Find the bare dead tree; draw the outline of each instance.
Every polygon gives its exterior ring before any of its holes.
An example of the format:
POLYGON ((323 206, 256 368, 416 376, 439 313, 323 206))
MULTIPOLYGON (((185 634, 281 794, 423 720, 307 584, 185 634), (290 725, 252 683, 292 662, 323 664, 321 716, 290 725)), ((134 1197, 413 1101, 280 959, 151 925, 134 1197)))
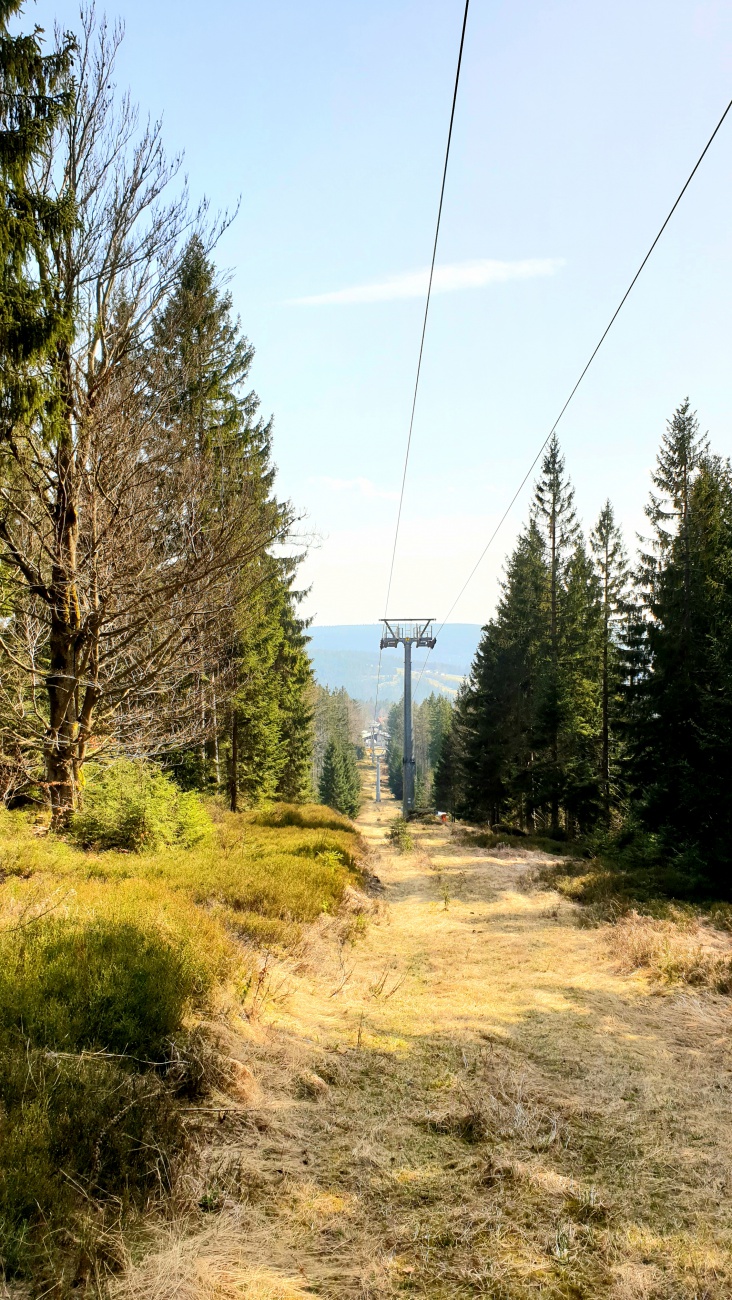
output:
MULTIPOLYGON (((151 343, 151 323, 174 283, 185 238, 205 226, 205 208, 191 215, 184 185, 168 198, 180 162, 165 158, 159 123, 141 125, 128 97, 116 98, 112 74, 122 32, 96 20, 93 7, 85 11, 73 110, 37 171, 41 192, 68 197, 78 214, 75 229, 39 251, 39 273, 52 282, 75 323, 73 337, 59 344, 45 374, 52 414, 29 427, 16 427, 0 447, 0 559, 9 578, 11 614, 0 623, 0 644, 11 671, 1 702, 14 718, 13 742, 24 752, 42 742, 46 783, 56 824, 63 823, 76 801, 81 764, 102 745, 115 741, 145 752, 189 740, 201 723, 201 710, 192 705, 195 683, 218 663, 218 648, 243 588, 258 581, 258 558, 290 525, 285 513, 264 510, 244 453, 228 446, 218 455, 198 456, 160 412, 171 407, 170 376, 163 373, 151 343)), ((209 248, 223 226, 204 231, 209 248)))

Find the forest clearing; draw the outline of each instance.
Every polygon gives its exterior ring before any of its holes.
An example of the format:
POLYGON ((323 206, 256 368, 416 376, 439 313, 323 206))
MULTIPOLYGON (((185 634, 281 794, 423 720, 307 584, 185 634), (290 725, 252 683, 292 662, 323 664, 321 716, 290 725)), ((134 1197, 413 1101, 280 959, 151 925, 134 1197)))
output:
POLYGON ((281 1300, 307 1296, 578 1297, 717 1299, 730 1295, 732 1271, 729 1177, 730 1008, 728 999, 683 985, 653 982, 646 971, 620 972, 611 927, 581 927, 579 907, 532 879, 547 857, 532 851, 475 849, 448 827, 416 826, 414 851, 400 854, 386 840, 394 804, 368 802, 358 824, 383 888, 368 901, 356 893, 344 913, 315 923, 298 955, 279 965, 256 1021, 221 1032, 248 1074, 238 1100, 231 1098, 203 1137, 203 1159, 193 1195, 212 1211, 189 1214, 159 1230, 112 1291, 121 1299, 253 1296, 281 1300))
POLYGON ((0 0, 0 1295, 3 1300, 468 1300, 729 1300, 732 1295, 732 799, 732 461, 730 457, 728 145, 732 9, 676 0, 642 25, 628 0, 606 15, 568 0, 522 7, 380 1, 364 6, 223 0, 217 6, 126 0, 125 24, 90 0, 0 0))

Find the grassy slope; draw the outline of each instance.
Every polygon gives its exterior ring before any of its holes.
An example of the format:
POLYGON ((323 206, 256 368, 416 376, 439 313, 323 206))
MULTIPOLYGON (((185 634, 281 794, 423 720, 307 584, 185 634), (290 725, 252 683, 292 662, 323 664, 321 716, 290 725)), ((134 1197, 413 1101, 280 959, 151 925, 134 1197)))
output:
POLYGON ((349 822, 323 807, 311 806, 237 815, 218 813, 208 841, 194 849, 154 853, 84 852, 47 833, 46 827, 21 813, 0 813, 0 1257, 6 1276, 25 1276, 56 1294, 90 1279, 120 1249, 116 1226, 171 1189, 175 1163, 188 1144, 179 1101, 202 1094, 213 1056, 195 1035, 196 1021, 222 1015, 223 1002, 244 1017, 261 992, 256 976, 258 949, 284 953, 298 941, 304 924, 338 908, 346 886, 358 879, 359 840, 349 822))
POLYGON ((611 927, 580 928, 576 905, 526 878, 541 864, 539 854, 469 847, 441 828, 415 826, 415 852, 398 855, 386 843, 391 808, 370 806, 361 827, 381 858, 376 868, 386 886, 386 908, 352 948, 320 938, 282 1003, 270 1006, 267 1033, 246 1042, 246 1058, 258 1088, 248 1103, 246 1127, 236 1117, 210 1130, 203 1192, 216 1196, 217 1212, 188 1219, 121 1280, 117 1294, 127 1300, 302 1296, 379 1298, 404 1295, 446 1300, 483 1295, 505 1300, 726 1300, 732 1292, 732 1226, 727 1189, 732 1160, 728 1121, 730 1000, 657 989, 643 974, 618 971, 611 927))

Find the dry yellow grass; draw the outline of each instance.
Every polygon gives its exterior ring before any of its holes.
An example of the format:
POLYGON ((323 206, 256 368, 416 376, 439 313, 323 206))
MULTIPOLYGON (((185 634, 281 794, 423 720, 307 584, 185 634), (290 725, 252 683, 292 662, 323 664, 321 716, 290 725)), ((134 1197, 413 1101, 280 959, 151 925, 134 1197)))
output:
POLYGON ((129 1265, 124 1275, 113 1287, 114 1300, 146 1300, 153 1296, 158 1300, 305 1300, 308 1294, 302 1287, 301 1280, 280 1275, 271 1270, 251 1266, 244 1257, 239 1226, 229 1219, 215 1225, 213 1229, 191 1238, 175 1230, 169 1231, 154 1250, 137 1266, 129 1265))
POLYGON ((645 968, 656 978, 667 983, 682 982, 696 987, 709 988, 721 993, 729 993, 732 989, 732 941, 729 933, 721 933, 697 917, 680 915, 671 919, 655 919, 632 911, 610 928, 607 935, 610 948, 621 968, 627 971, 645 968))
MULTIPOLYGON (((460 844, 447 827, 415 827, 415 852, 396 855, 385 841, 395 805, 368 803, 360 822, 385 892, 371 918, 322 919, 311 928, 307 944, 273 973, 283 982, 238 1047, 259 1088, 256 1099, 198 1123, 201 1163, 189 1192, 185 1247, 190 1271, 211 1256, 212 1217, 219 1229, 217 1266, 296 1280, 304 1293, 334 1300, 408 1295, 440 1300, 489 1295, 500 1300, 728 1300, 732 1293, 732 1141, 728 1121, 732 1073, 729 999, 654 982, 607 946, 606 931, 578 928, 576 906, 556 894, 525 887, 538 855, 483 852, 460 844)), ((119 1294, 146 1300, 174 1294, 146 1280, 149 1261, 126 1279, 119 1294)), ((177 1296, 235 1296, 247 1290, 214 1292, 187 1280, 177 1296)), ((156 1267, 165 1275, 165 1246, 156 1267)))

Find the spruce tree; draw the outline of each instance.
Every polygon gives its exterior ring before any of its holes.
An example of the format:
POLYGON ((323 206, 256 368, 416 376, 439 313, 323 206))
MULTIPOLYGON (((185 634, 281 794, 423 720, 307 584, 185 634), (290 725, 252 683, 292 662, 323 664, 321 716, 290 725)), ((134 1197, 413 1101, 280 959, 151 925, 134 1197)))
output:
POLYGON ((51 53, 44 53, 40 27, 31 34, 10 35, 8 23, 23 10, 22 0, 0 0, 0 440, 12 440, 15 424, 29 426, 42 414, 51 421, 64 396, 49 379, 44 363, 62 341, 68 343, 72 334, 71 304, 62 300, 54 273, 53 249, 73 230, 75 219, 74 203, 66 193, 55 200, 38 188, 34 167, 40 162, 60 121, 71 111, 75 41, 69 34, 51 53))
POLYGON ((727 784, 732 758, 732 695, 730 617, 732 610, 732 478, 729 465, 712 455, 686 400, 668 423, 653 478, 655 489, 646 512, 654 529, 641 568, 642 594, 646 612, 644 633, 647 670, 636 680, 631 698, 630 758, 635 791, 644 824, 658 836, 664 870, 675 873, 673 889, 702 890, 729 896, 732 891, 732 858, 729 847, 732 831, 727 784))
POLYGON ((341 749, 342 754, 343 766, 346 789, 346 802, 343 810, 349 817, 356 817, 360 811, 361 799, 361 781, 356 758, 356 754, 353 744, 349 743, 341 749))
POLYGON ((399 801, 403 798, 403 741, 404 737, 403 720, 403 707, 401 703, 394 703, 390 708, 387 721, 386 765, 389 788, 395 799, 399 801))
MULTIPOLYGON (((302 799, 309 791, 311 720, 308 696, 312 680, 305 625, 297 615, 296 560, 276 557, 267 548, 252 563, 257 573, 246 573, 247 598, 221 617, 230 617, 229 650, 218 671, 201 684, 201 706, 210 736, 202 762, 191 763, 191 756, 177 755, 176 767, 194 772, 195 783, 222 782, 226 767, 232 807, 239 791, 249 803, 261 798, 302 799)), ((154 325, 154 348, 170 381, 160 399, 164 420, 185 430, 185 445, 191 458, 206 458, 219 468, 220 498, 213 508, 226 511, 226 501, 243 492, 249 495, 264 538, 273 539, 286 533, 291 513, 273 495, 274 471, 271 461, 272 422, 260 419, 258 396, 247 387, 254 350, 233 315, 231 295, 222 291, 212 263, 199 236, 192 237, 185 251, 174 291, 154 325)))
POLYGON ((461 812, 494 823, 508 821, 530 830, 547 829, 558 835, 562 810, 568 834, 590 826, 599 812, 598 746, 601 727, 601 609, 596 575, 583 543, 574 511, 572 492, 556 440, 552 439, 537 487, 531 520, 509 559, 497 612, 483 632, 468 683, 462 693, 453 723, 453 777, 460 791, 455 804, 461 812))
POLYGON ((320 801, 347 816, 353 817, 358 814, 360 803, 360 782, 353 745, 344 745, 337 737, 333 737, 326 747, 319 787, 320 801))
POLYGON ((463 706, 466 690, 465 683, 459 689, 451 712, 449 728, 443 736, 440 750, 435 767, 433 786, 434 799, 436 808, 454 815, 461 810, 461 801, 464 784, 464 729, 463 706))
POLYGON ((571 838, 578 830, 586 830, 597 818, 600 806, 600 786, 598 766, 598 743, 601 733, 601 707, 602 617, 599 585, 594 567, 583 542, 579 541, 567 563, 564 577, 560 626, 559 683, 561 704, 558 748, 566 829, 571 838))
POLYGON ((507 563, 499 604, 494 619, 484 628, 469 679, 458 698, 452 731, 453 743, 454 783, 460 791, 454 803, 457 811, 494 822, 513 817, 520 825, 534 829, 534 818, 545 799, 538 750, 538 722, 548 655, 549 581, 546 546, 536 521, 532 519, 507 563))
POLYGON ((559 738, 563 723, 562 714, 563 703, 560 664, 560 624, 562 589, 566 564, 580 536, 574 505, 574 491, 567 477, 557 437, 555 432, 551 437, 542 464, 540 477, 535 487, 534 516, 546 537, 549 574, 549 666, 543 685, 543 725, 549 750, 543 765, 543 779, 551 804, 551 831, 556 835, 559 831, 559 809, 563 783, 559 749, 559 738))
POLYGON ((328 743, 325 752, 319 786, 319 794, 321 802, 338 811, 343 811, 344 806, 348 799, 348 794, 343 763, 342 750, 336 739, 332 738, 328 743))
POLYGON ((607 500, 590 535, 590 541, 600 588, 602 673, 601 680, 601 728, 600 777, 604 818, 609 823, 613 798, 617 797, 618 765, 615 761, 623 698, 623 681, 626 664, 623 655, 623 630, 628 626, 630 572, 622 536, 611 503, 607 500))

